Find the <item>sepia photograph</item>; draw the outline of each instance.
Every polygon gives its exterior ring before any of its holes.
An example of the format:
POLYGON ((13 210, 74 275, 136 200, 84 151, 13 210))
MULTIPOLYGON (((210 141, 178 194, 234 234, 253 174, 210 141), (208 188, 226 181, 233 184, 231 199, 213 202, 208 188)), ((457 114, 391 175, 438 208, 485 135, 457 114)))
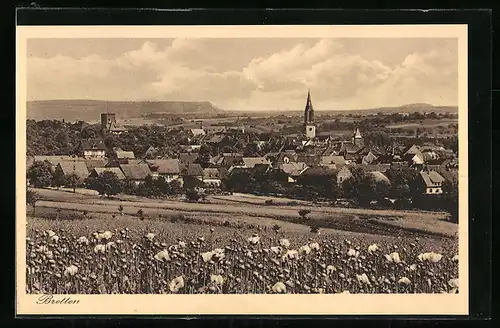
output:
POLYGON ((100 313, 163 313, 276 313, 391 312, 455 314, 467 314, 467 28, 462 26, 284 26, 141 27, 18 27, 17 151, 17 306, 33 313, 100 313))

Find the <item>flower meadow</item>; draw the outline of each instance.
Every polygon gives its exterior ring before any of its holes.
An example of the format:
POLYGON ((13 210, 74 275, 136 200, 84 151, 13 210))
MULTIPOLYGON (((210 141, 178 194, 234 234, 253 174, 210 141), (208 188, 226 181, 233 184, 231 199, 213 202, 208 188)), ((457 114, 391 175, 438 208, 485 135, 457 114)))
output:
POLYGON ((319 235, 311 234, 302 238, 288 238, 285 232, 263 232, 241 231, 237 234, 219 234, 212 227, 197 235, 171 234, 166 237, 162 234, 129 228, 98 231, 84 235, 79 235, 61 228, 51 230, 33 229, 28 235, 26 243, 26 287, 28 293, 63 294, 157 294, 168 293, 197 294, 201 293, 222 294, 283 293, 458 293, 458 256, 456 252, 456 240, 445 241, 439 252, 423 237, 375 241, 361 238, 346 239, 333 235, 319 235))

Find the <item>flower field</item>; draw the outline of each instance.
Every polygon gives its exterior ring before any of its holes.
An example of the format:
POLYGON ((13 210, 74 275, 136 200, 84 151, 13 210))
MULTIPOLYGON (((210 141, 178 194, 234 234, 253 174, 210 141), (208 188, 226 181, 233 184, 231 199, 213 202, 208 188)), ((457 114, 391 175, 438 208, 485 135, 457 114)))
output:
POLYGON ((91 225, 72 229, 70 223, 45 229, 43 225, 29 228, 27 234, 26 273, 27 293, 76 294, 95 294, 222 293, 227 294, 268 293, 458 293, 458 260, 456 239, 448 239, 437 242, 426 237, 402 238, 361 238, 355 235, 348 237, 338 234, 289 234, 285 231, 256 231, 219 227, 215 229, 207 226, 183 227, 169 223, 161 228, 151 227, 146 222, 129 228, 110 228, 106 230, 93 230, 91 225))

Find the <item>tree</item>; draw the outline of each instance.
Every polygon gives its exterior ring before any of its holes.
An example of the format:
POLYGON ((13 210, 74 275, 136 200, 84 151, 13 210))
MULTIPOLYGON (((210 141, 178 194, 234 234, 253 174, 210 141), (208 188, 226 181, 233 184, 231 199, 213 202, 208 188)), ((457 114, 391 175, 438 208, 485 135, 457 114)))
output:
POLYGON ((65 178, 66 178, 62 170, 57 168, 53 171, 52 185, 58 188, 65 185, 66 181, 65 178))
POLYGON ((199 193, 195 190, 193 189, 187 189, 185 195, 187 200, 191 202, 197 202, 201 197, 199 193))
POLYGON ((100 175, 96 178, 89 179, 88 184, 90 189, 96 190, 101 195, 105 195, 108 197, 115 195, 122 192, 122 184, 115 173, 109 171, 105 171, 100 175))
POLYGON ((79 187, 83 182, 80 176, 73 172, 65 176, 65 186, 70 187, 68 188, 73 188, 73 192, 75 193, 76 191, 76 187, 79 187))
POLYGON ((173 195, 178 195, 182 193, 183 191, 181 183, 177 180, 174 180, 169 183, 170 190, 170 194, 173 195))
POLYGON ((445 207, 450 214, 450 221, 458 224, 458 216, 459 212, 458 203, 458 184, 455 182, 451 182, 447 180, 443 184, 443 189, 442 187, 444 197, 445 207))
POLYGON ((27 204, 33 207, 33 215, 35 215, 36 202, 40 200, 40 195, 35 191, 31 189, 27 189, 26 192, 26 204, 27 204))
POLYGON ((36 162, 28 169, 27 176, 30 181, 36 188, 40 188, 47 187, 51 185, 53 180, 53 172, 52 165, 48 161, 36 162))

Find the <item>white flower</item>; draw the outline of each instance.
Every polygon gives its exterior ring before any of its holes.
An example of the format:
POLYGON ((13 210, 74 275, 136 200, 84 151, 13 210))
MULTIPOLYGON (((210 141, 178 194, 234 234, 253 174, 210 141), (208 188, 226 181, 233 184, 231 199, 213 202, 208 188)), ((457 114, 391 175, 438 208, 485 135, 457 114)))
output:
POLYGON ((89 244, 89 240, 84 236, 83 236, 79 238, 78 241, 79 244, 83 244, 87 245, 89 244))
POLYGON ((429 253, 423 253, 418 255, 418 259, 421 261, 428 261, 434 263, 436 263, 440 261, 442 257, 442 255, 437 253, 431 252, 429 253))
POLYGON ((287 251, 283 257, 283 259, 299 259, 299 254, 297 250, 287 250, 287 251))
POLYGON ((159 252, 153 257, 157 260, 162 262, 166 262, 171 260, 171 259, 167 250, 163 250, 159 252))
POLYGON ((56 235, 56 234, 55 232, 51 230, 47 230, 46 232, 49 237, 50 238, 56 235))
POLYGON ((358 281, 365 284, 370 285, 370 281, 368 277, 364 272, 362 275, 356 275, 358 281))
POLYGON ((179 241, 178 244, 181 248, 185 248, 186 247, 186 243, 182 241, 179 241))
POLYGON ((51 240, 57 243, 59 239, 59 236, 55 235, 51 236, 53 237, 50 237, 51 240))
POLYGON ((376 252, 379 248, 377 244, 373 244, 368 247, 368 252, 371 253, 376 252))
POLYGON ((332 272, 336 271, 336 267, 332 265, 328 265, 326 268, 328 274, 331 274, 332 272))
POLYGON ((224 281, 223 277, 220 275, 211 275, 211 282, 216 284, 217 285, 222 285, 224 281))
POLYGON ((106 246, 101 244, 99 244, 94 247, 94 252, 96 253, 100 253, 104 254, 106 250, 106 246))
POLYGON ((73 276, 78 272, 78 268, 75 265, 71 265, 65 269, 64 274, 67 278, 69 276, 73 276))
POLYGON ((455 255, 452 259, 453 262, 458 262, 459 260, 459 256, 457 255, 455 255))
POLYGON ((207 252, 201 253, 201 257, 202 256, 204 262, 208 262, 212 259, 213 255, 213 252, 209 251, 211 252, 207 252))
POLYGON ((174 278, 169 284, 169 288, 171 292, 175 293, 177 292, 184 287, 184 280, 183 276, 181 276, 174 278))
POLYGON ((154 239, 155 235, 156 234, 150 233, 149 233, 145 235, 145 238, 149 240, 150 241, 152 241, 154 239))
POLYGON ((309 246, 312 250, 316 250, 316 251, 320 249, 320 247, 318 243, 316 242, 312 243, 310 243, 309 246))
POLYGON ((273 253, 278 254, 280 253, 282 249, 280 248, 282 247, 276 246, 272 247, 270 249, 273 253))
POLYGON ((277 282, 277 283, 273 285, 272 290, 276 293, 286 293, 286 286, 285 284, 281 282, 277 282))
POLYGON ((417 267, 416 264, 412 264, 411 266, 410 264, 409 270, 412 271, 416 271, 417 267))
POLYGON ((104 233, 100 234, 100 238, 101 237, 100 239, 110 239, 111 238, 113 234, 109 231, 105 231, 104 233))
POLYGON ((254 235, 254 236, 248 238, 247 241, 252 244, 255 245, 259 243, 260 239, 260 237, 254 235))
POLYGON ((353 257, 358 257, 359 255, 359 251, 357 251, 354 249, 350 248, 347 254, 348 256, 353 257))
POLYGON ((350 291, 348 290, 346 290, 341 293, 343 294, 350 294, 350 291))
POLYGON ((385 257, 389 262, 396 263, 400 263, 401 261, 398 253, 396 252, 394 252, 388 255, 386 253, 385 257))
POLYGON ((305 246, 301 246, 299 249, 299 253, 303 254, 301 253, 303 253, 307 255, 308 254, 311 252, 311 248, 307 245, 303 245, 305 246))
POLYGON ((282 247, 288 248, 290 245, 290 241, 287 239, 280 239, 280 241, 279 242, 282 247))
POLYGON ((408 285, 412 282, 406 277, 403 277, 399 279, 398 282, 400 284, 408 285))
POLYGON ((458 289, 459 287, 459 280, 457 279, 450 279, 448 282, 448 283, 450 287, 458 289))

